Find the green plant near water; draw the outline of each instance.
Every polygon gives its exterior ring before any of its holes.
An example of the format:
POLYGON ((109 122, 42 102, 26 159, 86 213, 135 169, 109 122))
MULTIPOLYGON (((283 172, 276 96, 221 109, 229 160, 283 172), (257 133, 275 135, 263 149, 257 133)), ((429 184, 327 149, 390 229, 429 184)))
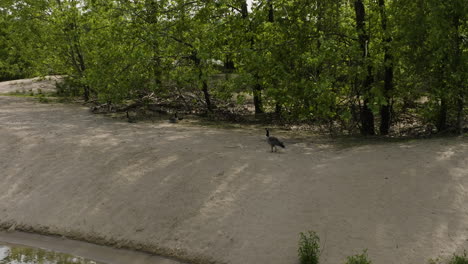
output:
POLYGON ((346 264, 371 264, 372 262, 368 259, 367 250, 364 250, 362 254, 359 254, 347 257, 347 259, 346 264))
POLYGON ((306 233, 300 233, 300 236, 298 254, 300 259, 300 263, 303 264, 318 264, 319 262, 320 250, 320 244, 319 246, 320 239, 318 235, 313 231, 309 231, 306 233))

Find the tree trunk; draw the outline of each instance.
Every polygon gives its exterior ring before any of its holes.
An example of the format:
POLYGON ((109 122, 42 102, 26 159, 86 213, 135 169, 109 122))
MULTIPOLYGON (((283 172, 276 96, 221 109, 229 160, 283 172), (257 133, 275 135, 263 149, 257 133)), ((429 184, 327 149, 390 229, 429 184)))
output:
POLYGON ((255 112, 255 114, 260 114, 264 113, 263 108, 263 106, 261 94, 262 90, 262 86, 258 83, 259 81, 258 76, 257 79, 257 83, 254 85, 253 92, 255 112))
POLYGON ((448 109, 447 103, 447 99, 446 97, 442 97, 441 100, 440 109, 439 109, 437 125, 438 132, 442 132, 446 130, 447 128, 447 107, 448 109))
POLYGON ((241 12, 243 19, 247 19, 248 17, 248 6, 247 1, 242 1, 241 4, 241 12))
MULTIPOLYGON (((459 69, 464 67, 459 64, 461 64, 462 52, 462 47, 463 39, 462 34, 460 30, 461 22, 462 21, 459 14, 452 17, 453 21, 452 24, 455 29, 456 34, 455 36, 455 42, 454 49, 455 47, 454 55, 455 53, 452 71, 455 72, 454 73, 461 70, 459 69)), ((460 135, 463 134, 464 118, 463 112, 464 108, 464 92, 467 88, 465 83, 462 79, 461 81, 457 81, 455 86, 458 89, 456 101, 457 113, 457 122, 456 127, 457 131, 460 135)))
POLYGON ((380 134, 383 135, 388 135, 391 124, 391 107, 389 102, 387 100, 387 104, 380 107, 380 115, 381 119, 380 128, 380 134))
POLYGON ((198 78, 201 83, 202 87, 202 91, 204 95, 207 109, 211 113, 213 109, 213 106, 211 102, 211 97, 209 92, 208 87, 207 81, 203 78, 203 72, 201 64, 201 61, 197 54, 197 50, 193 50, 192 53, 191 58, 194 62, 199 71, 198 78))
POLYGON ((460 96, 457 101, 457 131, 459 135, 463 134, 464 124, 464 117, 463 113, 464 107, 464 101, 461 93, 460 96))
POLYGON ((208 90, 208 86, 206 80, 204 80, 202 84, 202 90, 204 95, 207 108, 208 111, 212 113, 213 107, 211 103, 210 94, 208 90))
POLYGON ((83 97, 85 102, 88 102, 90 98, 90 87, 88 85, 84 85, 83 90, 84 88, 84 92, 83 97))
MULTIPOLYGON (((258 114, 264 113, 261 95, 261 90, 262 92, 263 88, 259 82, 259 78, 258 73, 255 73, 256 84, 254 85, 252 89, 254 100, 255 113, 258 114)), ((248 8, 247 1, 242 1, 241 8, 241 14, 243 19, 247 21, 248 19, 248 8)), ((254 45, 254 40, 252 36, 249 40, 250 44, 250 49, 252 49, 253 51, 254 45)), ((250 28, 249 28, 246 33, 248 33, 249 30, 250 32, 250 28)))
POLYGON ((361 127, 361 134, 364 135, 373 135, 375 134, 374 125, 374 117, 373 113, 369 107, 368 106, 368 101, 367 98, 364 102, 362 107, 360 111, 361 127))
POLYGON ((270 22, 274 22, 274 11, 273 7, 272 0, 268 0, 268 6, 269 10, 268 15, 268 21, 270 22))
MULTIPOLYGON (((159 42, 157 38, 155 38, 150 41, 153 53, 152 58, 152 62, 154 78, 154 82, 159 89, 162 83, 161 78, 162 74, 161 65, 159 42)), ((159 7, 157 2, 148 0, 144 0, 144 6, 146 10, 144 14, 144 18, 145 22, 149 24, 151 29, 153 26, 158 24, 158 11, 159 7)))
MULTIPOLYGON (((71 53, 76 55, 75 62, 76 60, 75 65, 77 65, 76 71, 77 70, 80 77, 81 78, 85 75, 86 67, 83 55, 82 54, 79 44, 75 43, 72 48, 75 51, 71 53)), ((83 97, 85 102, 88 102, 90 98, 90 89, 89 85, 84 85, 83 88, 83 97)))
POLYGON ((225 57, 224 65, 224 69, 226 73, 230 73, 234 72, 235 68, 235 66, 234 62, 229 54, 228 53, 225 57))
POLYGON ((281 104, 277 102, 275 105, 275 114, 278 119, 281 117, 282 110, 282 106, 281 104))
MULTIPOLYGON (((361 134, 366 135, 375 135, 374 120, 374 116, 371 110, 368 105, 369 103, 369 96, 371 85, 373 81, 372 70, 372 66, 368 64, 367 69, 367 75, 363 83, 363 91, 364 101, 363 105, 360 110, 361 126, 361 134)), ((356 27, 358 35, 359 42, 362 52, 362 65, 365 66, 368 58, 370 57, 368 49, 368 46, 370 38, 366 31, 365 24, 365 20, 366 16, 364 4, 363 4, 362 0, 355 0, 354 5, 355 12, 356 16, 356 27)))
POLYGON ((160 54, 160 48, 159 43, 157 39, 153 40, 152 41, 152 50, 153 52, 152 57, 152 61, 154 84, 155 84, 157 89, 161 89, 162 81, 162 73, 163 75, 162 69, 162 65, 160 54))
POLYGON ((385 11, 385 0, 379 0, 379 4, 381 16, 381 24, 382 30, 384 34, 383 38, 384 50, 384 87, 383 94, 386 100, 386 104, 381 106, 380 109, 381 122, 380 125, 380 135, 388 135, 392 120, 391 119, 391 92, 393 89, 393 58, 390 52, 390 46, 392 39, 389 35, 387 28, 387 17, 385 11))

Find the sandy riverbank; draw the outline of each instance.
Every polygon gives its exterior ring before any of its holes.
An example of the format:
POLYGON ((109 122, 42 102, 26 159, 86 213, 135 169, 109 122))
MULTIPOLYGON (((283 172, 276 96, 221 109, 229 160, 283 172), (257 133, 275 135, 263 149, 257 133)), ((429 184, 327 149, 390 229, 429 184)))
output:
POLYGON ((197 261, 213 260, 220 263, 249 264, 265 263, 272 264, 297 263, 298 232, 317 230, 324 247, 321 264, 343 263, 346 257, 366 249, 375 264, 395 264, 426 263, 429 258, 448 255, 468 248, 468 139, 452 138, 356 144, 343 145, 319 138, 296 138, 292 135, 273 133, 283 138, 288 148, 278 154, 270 153, 262 130, 252 129, 233 130, 165 123, 129 123, 91 114, 88 109, 79 106, 58 104, 41 104, 27 98, 0 96, 0 225, 68 236, 100 243, 139 248, 161 254, 197 261))

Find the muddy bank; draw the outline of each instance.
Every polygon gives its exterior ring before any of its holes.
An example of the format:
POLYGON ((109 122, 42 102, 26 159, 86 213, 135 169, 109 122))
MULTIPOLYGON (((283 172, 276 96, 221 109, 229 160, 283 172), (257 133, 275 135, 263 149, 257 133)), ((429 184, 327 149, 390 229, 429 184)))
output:
POLYGON ((71 229, 65 230, 56 230, 46 226, 35 225, 29 226, 12 221, 0 222, 0 242, 22 245, 78 255, 78 256, 111 264, 125 263, 126 264, 136 263, 141 264, 181 264, 185 263, 196 264, 207 264, 218 263, 208 257, 188 253, 184 251, 161 247, 153 244, 145 244, 127 239, 116 240, 111 237, 106 237, 96 234, 91 231, 87 232, 76 232, 71 229), (73 253, 78 249, 78 253, 73 253))
POLYGON ((3 242, 10 244, 22 245, 35 248, 39 248, 57 252, 69 254, 103 263, 118 264, 181 264, 182 262, 156 256, 128 250, 118 249, 72 240, 63 237, 51 236, 44 236, 30 233, 18 232, 0 232, 0 244, 3 242))
POLYGON ((1 226, 66 236, 104 244, 141 249, 198 263, 215 261, 219 263, 297 263, 297 245, 299 231, 314 230, 321 236, 324 249, 321 257, 324 264, 342 263, 347 256, 358 253, 367 247, 370 258, 377 264, 396 264, 425 263, 429 258, 448 255, 468 248, 468 192, 468 142, 466 138, 452 138, 340 146, 314 138, 297 139, 273 130, 273 135, 283 138, 287 148, 279 154, 270 153, 261 130, 226 130, 165 123, 129 123, 91 114, 88 109, 72 105, 40 104, 27 99, 1 96, 0 101, 0 219, 1 226))

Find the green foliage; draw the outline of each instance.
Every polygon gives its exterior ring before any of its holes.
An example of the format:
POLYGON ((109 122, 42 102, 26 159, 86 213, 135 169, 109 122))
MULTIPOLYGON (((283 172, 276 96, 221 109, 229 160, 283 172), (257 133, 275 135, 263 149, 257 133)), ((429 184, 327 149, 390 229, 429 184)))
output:
POLYGON ((44 103, 48 103, 50 102, 49 98, 47 98, 44 94, 40 93, 42 94, 37 95, 37 97, 39 101, 39 102, 44 103))
POLYGON ((229 0, 217 1, 109 1, 105 0, 21 1, 1 0, 0 8, 0 80, 36 75, 59 74, 68 76, 69 81, 59 85, 59 94, 65 96, 82 96, 86 99, 116 103, 140 99, 149 94, 159 97, 176 94, 190 95, 195 104, 205 103, 206 97, 213 96, 220 105, 229 105, 236 97, 239 104, 251 103, 253 95, 261 100, 263 109, 268 112, 279 111, 280 116, 292 121, 312 121, 337 125, 351 133, 358 129, 364 102, 376 117, 384 105, 392 107, 393 121, 406 109, 398 103, 409 100, 414 103, 423 96, 430 99, 413 113, 426 122, 439 125, 440 129, 458 126, 465 116, 468 72, 468 49, 466 39, 468 32, 468 8, 464 0, 444 1, 407 1, 403 0, 362 1, 365 10, 364 27, 357 30, 357 18, 352 2, 341 0, 308 1, 304 0, 292 0, 264 2, 254 1, 248 9, 246 1, 229 0), (392 88, 387 90, 385 74, 388 69, 393 71, 392 88), (363 46, 363 29, 368 37, 363 46), (226 78, 218 78, 225 73, 226 78))
POLYGON ((457 255, 455 254, 449 262, 448 264, 468 264, 468 259, 466 251, 464 251, 463 255, 457 255))
POLYGON ((468 257, 466 251, 464 251, 462 255, 459 255, 455 254, 446 262, 442 261, 440 258, 434 259, 429 260, 429 264, 440 264, 444 263, 451 264, 468 264, 468 257))
POLYGON ((318 236, 315 232, 311 231, 306 232, 308 233, 300 233, 300 236, 298 253, 300 261, 301 264, 317 264, 319 263, 320 251, 320 246, 319 244, 320 240, 318 236))
POLYGON ((372 262, 368 259, 367 250, 364 250, 362 254, 359 254, 352 256, 347 257, 347 259, 346 264, 371 264, 372 262))
POLYGON ((66 77, 61 81, 56 83, 56 85, 57 95, 63 97, 75 97, 80 95, 82 91, 82 85, 79 80, 70 77, 66 77))

